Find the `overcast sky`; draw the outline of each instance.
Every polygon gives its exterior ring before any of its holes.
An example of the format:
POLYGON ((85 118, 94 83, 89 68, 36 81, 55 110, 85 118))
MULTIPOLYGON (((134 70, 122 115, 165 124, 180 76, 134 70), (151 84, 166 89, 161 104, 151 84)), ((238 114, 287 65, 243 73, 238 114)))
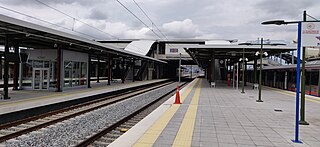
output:
MULTIPOLYGON (((268 20, 280 19, 291 20, 301 20, 302 16, 303 10, 314 17, 320 19, 320 4, 319 0, 135 0, 140 5, 159 28, 169 39, 174 38, 193 38, 216 39, 227 39, 254 40, 260 37, 275 40, 285 40, 290 41, 296 38, 296 25, 280 26, 262 26, 261 22, 268 20)), ((134 17, 115 0, 38 0, 48 5, 102 30, 107 33, 102 33, 88 26, 54 10, 34 0, 0 0, 0 6, 56 24, 67 28, 68 30, 56 27, 10 11, 0 8, 0 13, 9 16, 69 32, 73 30, 92 36, 98 40, 105 40, 110 39, 108 33, 121 39, 131 39, 135 38, 142 39, 158 39, 156 35, 134 17)), ((147 18, 142 13, 132 0, 118 0, 126 6, 136 15, 156 32, 160 37, 161 35, 147 18)), ((82 34, 72 33, 82 36, 82 34)))

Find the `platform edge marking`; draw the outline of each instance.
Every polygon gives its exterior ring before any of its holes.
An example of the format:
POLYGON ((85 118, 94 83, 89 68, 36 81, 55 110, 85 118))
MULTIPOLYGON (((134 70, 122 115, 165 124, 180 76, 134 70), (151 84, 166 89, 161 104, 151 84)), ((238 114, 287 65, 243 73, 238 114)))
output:
MULTIPOLYGON (((169 122, 180 106, 179 104, 174 104, 167 110, 166 110, 164 114, 147 130, 142 137, 140 137, 138 141, 133 145, 133 147, 148 146, 152 146, 158 138, 169 122)), ((191 84, 182 95, 181 98, 182 103, 185 99, 190 93, 196 84, 197 82, 198 84, 199 79, 196 79, 195 81, 191 83, 191 84)))
POLYGON ((195 124, 198 106, 199 101, 200 97, 201 88, 202 84, 202 80, 200 80, 200 81, 198 84, 194 94, 192 98, 192 100, 188 108, 180 127, 173 144, 172 146, 191 146, 193 133, 194 128, 195 124))

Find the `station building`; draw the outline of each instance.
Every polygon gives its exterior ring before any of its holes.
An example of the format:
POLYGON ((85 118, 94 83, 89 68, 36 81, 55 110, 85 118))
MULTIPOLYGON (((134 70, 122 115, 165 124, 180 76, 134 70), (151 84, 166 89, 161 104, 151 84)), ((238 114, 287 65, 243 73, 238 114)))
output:
MULTIPOLYGON (((159 40, 105 40, 95 41, 27 22, 2 15, 0 15, 0 30, 5 33, 0 34, 0 42, 3 46, 1 69, 0 71, 4 82, 0 86, 4 88, 4 95, 7 95, 8 87, 12 86, 14 90, 22 89, 29 90, 37 90, 60 91, 76 88, 86 87, 90 88, 92 80, 98 82, 105 81, 109 86, 112 81, 118 81, 123 83, 127 80, 145 80, 165 78, 177 78, 179 65, 191 72, 190 76, 192 77, 192 72, 204 70, 206 78, 210 81, 221 80, 226 80, 230 74, 236 74, 231 72, 236 66, 243 54, 251 61, 254 61, 254 67, 256 72, 257 62, 257 58, 254 54, 261 49, 259 44, 242 44, 234 40, 183 39, 159 40)), ((272 56, 291 51, 296 48, 284 45, 279 46, 271 45, 263 48, 272 56)))
POLYGON ((34 24, 6 16, 0 14, 0 29, 2 33, 0 36, 0 42, 3 46, 3 52, 1 52, 1 78, 3 79, 1 85, 3 92, 4 98, 8 98, 8 87, 12 86, 14 90, 24 89, 35 90, 62 91, 71 88, 86 87, 91 88, 91 81, 107 80, 108 86, 113 79, 120 79, 120 82, 124 82, 126 79, 137 80, 164 78, 165 75, 159 73, 164 69, 167 62, 134 52, 121 49, 81 37, 34 24), (145 65, 143 70, 141 65, 145 65))

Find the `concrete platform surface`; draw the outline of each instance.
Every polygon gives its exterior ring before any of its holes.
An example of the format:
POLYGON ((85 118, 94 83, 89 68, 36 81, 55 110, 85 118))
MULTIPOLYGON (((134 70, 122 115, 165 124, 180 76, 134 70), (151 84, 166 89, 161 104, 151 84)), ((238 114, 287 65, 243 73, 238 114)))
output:
POLYGON ((295 93, 282 90, 264 87, 262 93, 262 100, 265 102, 256 102, 258 91, 251 88, 251 86, 247 86, 243 95, 240 90, 236 90, 221 83, 217 83, 216 88, 210 88, 208 82, 204 79, 196 79, 181 91, 181 97, 183 104, 179 105, 173 104, 174 97, 171 98, 161 106, 149 115, 110 145, 111 146, 190 146, 198 147, 199 146, 219 146, 223 147, 228 146, 309 146, 316 147, 320 146, 320 99, 312 96, 306 96, 306 121, 311 125, 300 125, 299 138, 303 143, 294 143, 290 140, 294 139, 295 119, 295 93))
POLYGON ((106 82, 100 83, 92 82, 92 88, 85 88, 85 87, 66 90, 62 92, 44 91, 21 90, 15 91, 10 90, 9 95, 12 98, 7 100, 0 99, 0 115, 3 114, 32 108, 52 104, 72 100, 81 98, 95 95, 128 88, 162 81, 166 80, 168 79, 158 79, 156 80, 140 81, 130 82, 120 83, 122 82, 111 83, 111 85, 107 85, 106 82))

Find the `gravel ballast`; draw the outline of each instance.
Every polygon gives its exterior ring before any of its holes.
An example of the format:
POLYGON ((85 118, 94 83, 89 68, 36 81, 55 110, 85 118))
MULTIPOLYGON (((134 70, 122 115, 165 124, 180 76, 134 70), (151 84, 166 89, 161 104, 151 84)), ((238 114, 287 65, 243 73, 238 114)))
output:
POLYGON ((13 139, 9 140, 5 142, 6 146, 57 146, 61 147, 68 146, 74 146, 82 140, 101 130, 134 112, 135 111, 150 103, 164 94, 174 89, 176 85, 176 83, 161 88, 156 90, 150 91, 144 94, 136 96, 126 100, 96 110, 56 124, 47 127, 13 139))

